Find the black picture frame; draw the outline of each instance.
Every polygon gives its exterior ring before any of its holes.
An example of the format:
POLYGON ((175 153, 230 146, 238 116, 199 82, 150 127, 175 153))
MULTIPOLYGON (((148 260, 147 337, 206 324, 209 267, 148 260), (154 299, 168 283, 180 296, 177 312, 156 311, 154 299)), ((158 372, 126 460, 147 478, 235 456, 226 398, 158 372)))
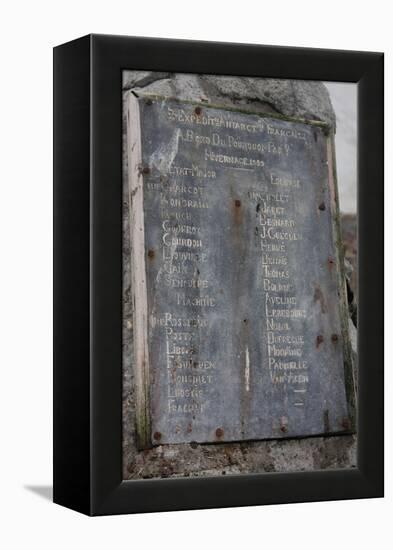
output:
POLYGON ((377 497, 383 496, 384 453, 383 448, 383 54, 379 53, 217 43, 101 35, 90 35, 54 48, 54 502, 89 515, 99 515, 377 497), (122 112, 121 81, 123 69, 215 74, 326 81, 353 82, 358 84, 358 182, 359 290, 358 351, 359 359, 358 450, 357 469, 288 473, 267 473, 201 478, 158 479, 122 481, 122 112))

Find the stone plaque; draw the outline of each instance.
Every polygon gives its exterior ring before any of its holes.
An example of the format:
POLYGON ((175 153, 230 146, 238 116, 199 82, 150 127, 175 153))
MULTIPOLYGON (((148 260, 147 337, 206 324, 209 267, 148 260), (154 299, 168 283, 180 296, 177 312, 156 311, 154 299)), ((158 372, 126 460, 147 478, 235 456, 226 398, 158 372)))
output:
POLYGON ((332 139, 325 124, 291 120, 154 97, 138 97, 130 92, 127 109, 133 301, 138 444, 141 448, 160 444, 198 442, 203 443, 304 436, 348 432, 353 426, 353 396, 351 355, 348 338, 345 285, 342 277, 332 139))

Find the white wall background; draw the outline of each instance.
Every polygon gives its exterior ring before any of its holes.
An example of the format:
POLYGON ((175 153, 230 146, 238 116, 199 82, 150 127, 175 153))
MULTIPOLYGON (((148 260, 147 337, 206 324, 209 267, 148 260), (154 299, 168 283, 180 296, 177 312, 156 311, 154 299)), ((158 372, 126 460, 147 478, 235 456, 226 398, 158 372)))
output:
MULTIPOLYGON (((36 0, 3 3, 0 21, 1 86, 0 117, 1 160, 0 164, 1 340, 0 422, 1 426, 0 483, 0 546, 5 549, 83 549, 150 548, 191 550, 205 548, 272 548, 277 549, 387 548, 392 539, 392 438, 388 429, 387 499, 159 514, 90 519, 54 505, 47 498, 51 481, 51 371, 52 213, 52 148, 52 46, 91 32, 344 49, 386 51, 389 86, 391 82, 392 31, 387 1, 375 0, 372 5, 334 0, 318 4, 303 0, 272 2, 249 1, 245 3, 204 0, 188 3, 183 0, 152 0, 148 2, 69 0, 63 2, 36 0)), ((392 378, 387 368, 387 414, 391 420, 392 378)), ((387 202, 391 209, 392 191, 387 186, 387 202)), ((391 138, 392 114, 389 108, 388 117, 391 138)), ((388 292, 387 309, 392 306, 392 295, 388 292)), ((393 234, 390 222, 387 243, 393 234)), ((387 263, 391 275, 391 258, 390 254, 387 263)), ((391 161, 387 181, 391 181, 391 161)))

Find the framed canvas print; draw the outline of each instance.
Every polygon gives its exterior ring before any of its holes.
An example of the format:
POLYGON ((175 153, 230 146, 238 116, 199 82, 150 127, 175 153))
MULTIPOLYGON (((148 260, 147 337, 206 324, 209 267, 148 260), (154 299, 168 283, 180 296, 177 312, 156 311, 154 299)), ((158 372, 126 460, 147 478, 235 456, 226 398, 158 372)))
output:
POLYGON ((321 50, 89 35, 54 49, 54 501, 87 514, 96 515, 383 496, 383 55, 378 53, 321 50))

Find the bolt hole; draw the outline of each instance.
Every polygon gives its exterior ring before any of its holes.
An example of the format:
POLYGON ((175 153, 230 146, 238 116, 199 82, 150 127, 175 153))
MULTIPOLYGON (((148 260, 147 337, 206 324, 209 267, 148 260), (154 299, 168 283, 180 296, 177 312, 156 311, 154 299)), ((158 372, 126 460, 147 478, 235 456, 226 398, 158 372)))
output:
POLYGON ((217 428, 215 434, 216 432, 216 436, 219 438, 223 436, 224 432, 225 431, 221 428, 217 428))

